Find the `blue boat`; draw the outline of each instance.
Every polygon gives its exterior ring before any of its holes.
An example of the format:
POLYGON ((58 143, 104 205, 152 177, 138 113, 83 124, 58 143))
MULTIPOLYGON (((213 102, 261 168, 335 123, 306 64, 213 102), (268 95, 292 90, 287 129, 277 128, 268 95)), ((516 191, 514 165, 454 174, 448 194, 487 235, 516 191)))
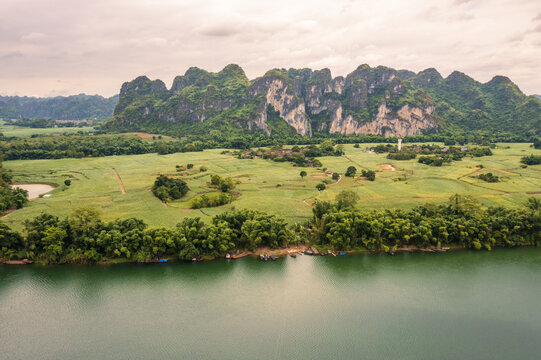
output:
POLYGON ((157 262, 162 263, 167 263, 168 261, 168 259, 159 259, 159 261, 157 262))
POLYGON ((346 256, 346 252, 339 252, 339 256, 346 256))

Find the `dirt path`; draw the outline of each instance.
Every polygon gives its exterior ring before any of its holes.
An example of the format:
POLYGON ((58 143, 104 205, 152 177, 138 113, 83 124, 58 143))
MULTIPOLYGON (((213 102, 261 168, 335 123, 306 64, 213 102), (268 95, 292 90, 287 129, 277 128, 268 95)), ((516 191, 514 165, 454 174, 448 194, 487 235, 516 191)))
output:
POLYGON ((117 178, 118 182, 119 183, 122 194, 126 194, 125 188, 122 180, 120 176, 114 167, 113 169, 112 169, 117 178))
POLYGON ((347 160, 360 167, 366 170, 370 170, 368 168, 358 163, 350 158, 349 156, 345 155, 344 156, 347 160))
POLYGON ((16 210, 14 209, 10 210, 7 211, 7 212, 1 215, 0 214, 0 218, 6 217, 10 214, 16 210))

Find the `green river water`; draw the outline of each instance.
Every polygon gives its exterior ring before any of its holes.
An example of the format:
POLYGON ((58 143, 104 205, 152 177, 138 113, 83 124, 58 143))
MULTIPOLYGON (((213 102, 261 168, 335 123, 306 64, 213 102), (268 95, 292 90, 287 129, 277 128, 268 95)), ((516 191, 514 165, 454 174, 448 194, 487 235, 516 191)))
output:
POLYGON ((442 254, 399 254, 393 257, 381 254, 334 257, 311 257, 285 258, 266 263, 251 259, 202 263, 132 264, 105 266, 0 266, 0 359, 369 359, 541 359, 541 248, 521 248, 517 249, 500 249, 490 252, 459 251, 442 254))

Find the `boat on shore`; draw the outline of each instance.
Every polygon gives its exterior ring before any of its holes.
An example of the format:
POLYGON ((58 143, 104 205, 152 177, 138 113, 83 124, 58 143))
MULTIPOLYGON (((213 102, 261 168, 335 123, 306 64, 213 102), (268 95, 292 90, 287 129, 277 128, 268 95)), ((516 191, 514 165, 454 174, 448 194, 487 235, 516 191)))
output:
POLYGON ((229 259, 228 260, 232 258, 231 254, 229 253, 228 252, 225 256, 225 259, 229 259))
POLYGON ((32 261, 27 259, 24 259, 20 260, 7 260, 0 262, 7 265, 26 265, 31 264, 34 262, 32 261))
POLYGON ((231 259, 239 259, 250 255, 250 253, 249 252, 245 252, 243 253, 231 255, 231 259))
POLYGON ((192 258, 192 262, 200 262, 204 260, 199 256, 192 258))

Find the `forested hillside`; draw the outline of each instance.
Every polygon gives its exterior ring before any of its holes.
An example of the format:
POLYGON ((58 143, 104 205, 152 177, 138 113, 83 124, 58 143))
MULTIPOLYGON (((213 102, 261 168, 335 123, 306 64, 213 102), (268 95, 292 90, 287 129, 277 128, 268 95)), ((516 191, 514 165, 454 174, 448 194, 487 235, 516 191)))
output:
POLYGON ((39 98, 31 97, 5 96, 0 96, 0 118, 10 119, 23 118, 48 118, 56 120, 105 120, 111 117, 114 108, 118 101, 118 95, 108 98, 97 95, 89 95, 82 94, 66 97, 39 98))

